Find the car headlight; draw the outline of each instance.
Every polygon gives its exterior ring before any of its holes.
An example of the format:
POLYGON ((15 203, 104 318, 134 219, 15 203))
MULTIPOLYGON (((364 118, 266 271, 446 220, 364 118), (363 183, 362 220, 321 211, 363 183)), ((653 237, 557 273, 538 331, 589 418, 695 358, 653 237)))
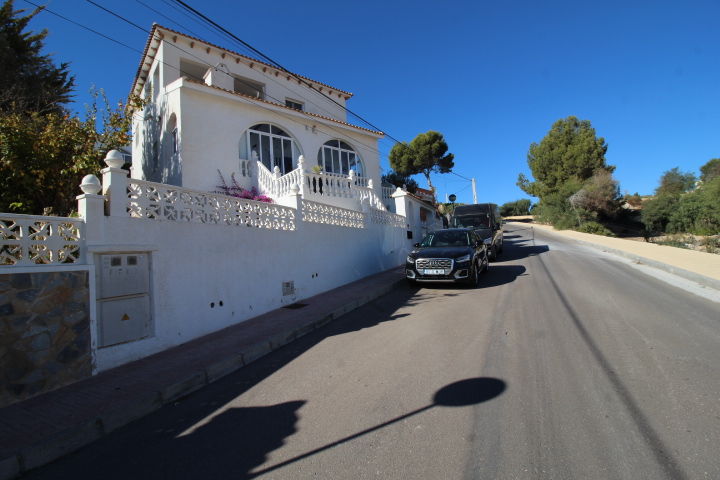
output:
POLYGON ((470 254, 466 254, 468 255, 465 255, 456 259, 457 264, 458 263, 461 263, 470 261, 470 254))
POLYGON ((485 239, 484 240, 485 245, 491 245, 492 241, 492 239, 493 238, 489 237, 485 239))
POLYGON ((415 263, 415 259, 412 256, 408 255, 406 259, 406 262, 409 263, 415 263))

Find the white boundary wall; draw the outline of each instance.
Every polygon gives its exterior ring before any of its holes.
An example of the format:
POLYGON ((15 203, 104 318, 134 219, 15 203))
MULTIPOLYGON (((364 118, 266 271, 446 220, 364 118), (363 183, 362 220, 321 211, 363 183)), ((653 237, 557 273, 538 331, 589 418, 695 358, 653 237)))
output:
MULTIPOLYGON (((98 348, 98 303, 91 300, 91 328, 95 373, 153 354, 284 306, 402 264, 418 238, 407 239, 408 229, 419 233, 412 219, 362 204, 360 210, 351 210, 303 199, 297 188, 277 204, 268 204, 129 179, 126 172, 117 168, 103 169, 104 196, 91 192, 78 197, 81 219, 73 219, 82 239, 71 238, 73 250, 79 244, 74 265, 65 263, 33 266, 3 264, 0 269, 4 273, 50 269, 89 269, 91 295, 97 299, 100 254, 149 253, 152 333, 144 338, 98 348), (294 292, 283 295, 284 282, 293 282, 294 292)), ((18 232, 17 244, 34 244, 33 248, 43 249, 42 240, 24 237, 18 232)), ((393 195, 396 204, 406 206, 413 198, 399 191, 393 195)), ((67 222, 71 220, 54 217, 32 217, 32 221, 67 222)), ((2 215, 4 224, 25 220, 18 216, 2 215)), ((62 249, 66 246, 50 242, 50 249, 62 249)))

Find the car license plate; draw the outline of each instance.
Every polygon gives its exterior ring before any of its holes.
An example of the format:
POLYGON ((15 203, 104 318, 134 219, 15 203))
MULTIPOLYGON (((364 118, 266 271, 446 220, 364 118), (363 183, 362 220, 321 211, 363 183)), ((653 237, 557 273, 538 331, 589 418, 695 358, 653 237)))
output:
POLYGON ((444 273, 444 269, 424 269, 423 272, 426 275, 443 275, 444 273))

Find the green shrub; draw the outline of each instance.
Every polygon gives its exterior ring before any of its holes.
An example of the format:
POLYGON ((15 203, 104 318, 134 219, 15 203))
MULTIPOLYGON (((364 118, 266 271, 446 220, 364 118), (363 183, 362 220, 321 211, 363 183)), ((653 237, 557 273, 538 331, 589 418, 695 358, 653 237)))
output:
POLYGON ((704 248, 707 253, 720 254, 720 237, 709 236, 700 241, 700 245, 704 247, 704 248))
POLYGON ((599 223, 592 221, 583 224, 576 230, 583 233, 612 237, 616 236, 612 232, 599 223))
POLYGON ((667 194, 660 195, 646 202, 642 210, 642 220, 648 230, 672 233, 690 233, 696 235, 713 235, 720 234, 720 177, 715 177, 694 190, 679 196, 674 196, 667 194))
POLYGON ((690 249, 697 244, 696 239, 692 236, 683 235, 677 234, 669 235, 663 238, 655 241, 659 245, 670 246, 679 248, 690 249))
POLYGON ((653 231, 665 232, 670 219, 677 208, 678 203, 678 199, 671 195, 665 194, 656 197, 645 202, 642 211, 642 221, 646 226, 646 230, 653 231))
POLYGON ((530 214, 531 202, 529 199, 521 199, 516 201, 503 204, 500 208, 500 212, 503 217, 516 216, 522 216, 530 214))
POLYGON ((569 199, 574 194, 582 188, 577 182, 567 181, 561 188, 560 192, 547 195, 534 207, 532 212, 541 223, 548 223, 558 230, 577 229, 582 223, 596 220, 593 215, 582 207, 574 208, 569 199))

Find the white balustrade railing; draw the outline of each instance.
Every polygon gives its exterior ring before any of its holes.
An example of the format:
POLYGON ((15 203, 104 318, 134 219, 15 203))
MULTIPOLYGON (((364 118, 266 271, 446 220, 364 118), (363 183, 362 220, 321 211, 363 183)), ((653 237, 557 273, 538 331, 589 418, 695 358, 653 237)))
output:
POLYGON ((295 230, 295 216, 294 209, 274 204, 223 195, 184 189, 168 185, 132 179, 128 179, 127 196, 127 210, 130 217, 163 220, 216 224, 239 225, 284 230, 295 230))
POLYGON ((260 162, 256 162, 258 183, 260 191, 273 198, 278 198, 278 194, 276 190, 275 183, 275 178, 272 172, 271 172, 260 162))
POLYGON ((8 214, 2 213, 0 217, 0 266, 55 265, 73 263, 80 263, 80 250, 82 242, 84 225, 83 219, 75 218, 8 214))
POLYGON ((275 172, 270 172, 265 165, 258 161, 256 163, 258 183, 260 188, 260 193, 271 197, 277 199, 290 194, 293 185, 300 185, 302 181, 301 178, 301 170, 298 168, 285 175, 281 176, 277 167, 275 172))
POLYGON ((240 167, 239 176, 244 177, 252 177, 254 168, 252 167, 257 167, 257 160, 246 160, 240 159, 240 167))
POLYGON ((305 177, 305 192, 310 198, 322 196, 349 198, 353 197, 353 190, 354 186, 349 177, 341 175, 328 173, 314 173, 306 172, 305 177))
POLYGON ((310 222, 349 227, 358 228, 365 228, 366 214, 362 212, 351 210, 311 201, 302 200, 302 220, 306 222, 310 222))
POLYGON ((392 187, 381 187, 382 191, 381 190, 381 195, 383 200, 388 200, 392 199, 392 195, 396 190, 396 188, 392 187))
POLYGON ((370 210, 370 221, 373 223, 383 225, 388 225, 393 227, 402 228, 406 228, 405 217, 397 214, 371 207, 370 210))
POLYGON ((359 177, 355 175, 352 175, 351 177, 353 181, 353 184, 358 187, 368 187, 368 183, 369 181, 370 180, 365 177, 359 177))
POLYGON ((312 172, 306 169, 305 159, 301 156, 296 169, 284 175, 280 174, 279 167, 272 173, 261 161, 255 161, 255 168, 257 172, 258 183, 261 192, 275 199, 291 194, 293 185, 304 186, 302 190, 304 197, 323 203, 321 197, 357 198, 359 203, 365 203, 381 210, 386 210, 385 206, 381 197, 377 195, 372 185, 372 181, 363 177, 356 177, 353 170, 347 175, 325 172, 312 172))
POLYGON ((374 189, 369 187, 355 187, 356 195, 362 203, 367 203, 372 207, 381 210, 386 210, 386 208, 382 201, 382 199, 376 194, 374 189))

